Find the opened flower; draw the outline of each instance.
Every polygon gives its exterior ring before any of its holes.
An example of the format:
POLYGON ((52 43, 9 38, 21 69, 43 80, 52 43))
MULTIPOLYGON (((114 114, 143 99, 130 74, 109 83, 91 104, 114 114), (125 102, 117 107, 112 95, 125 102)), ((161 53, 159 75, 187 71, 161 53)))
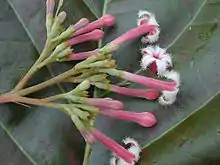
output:
POLYGON ((163 49, 158 46, 149 46, 140 50, 143 56, 141 60, 141 65, 142 69, 146 70, 148 67, 152 73, 157 74, 161 76, 162 75, 166 72, 172 67, 172 59, 170 54, 166 52, 166 49, 163 49))
POLYGON ((140 10, 138 14, 138 18, 137 25, 140 26, 144 24, 147 24, 148 26, 153 25, 155 26, 155 29, 151 31, 144 37, 143 37, 141 41, 144 43, 153 43, 157 41, 159 37, 160 32, 159 25, 156 20, 154 14, 153 14, 149 12, 144 10, 140 10))
POLYGON ((110 165, 134 165, 139 159, 139 155, 141 151, 141 149, 139 145, 136 140, 132 139, 134 138, 126 137, 128 138, 123 139, 123 143, 126 149, 130 152, 135 155, 135 161, 131 163, 128 163, 123 160, 113 153, 113 157, 110 160, 110 165))

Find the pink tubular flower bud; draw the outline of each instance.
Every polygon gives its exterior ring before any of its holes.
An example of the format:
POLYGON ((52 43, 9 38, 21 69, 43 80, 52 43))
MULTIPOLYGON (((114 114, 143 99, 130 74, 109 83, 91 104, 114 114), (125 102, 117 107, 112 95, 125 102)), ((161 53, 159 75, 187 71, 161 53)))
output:
POLYGON ((101 39, 104 35, 104 32, 101 30, 96 30, 98 29, 94 30, 91 32, 78 36, 75 36, 77 37, 71 39, 67 41, 67 45, 69 46, 78 44, 84 42, 92 40, 96 41, 101 39))
POLYGON ((137 89, 122 87, 114 85, 107 84, 101 83, 94 83, 95 86, 101 89, 108 90, 124 95, 136 97, 143 98, 150 100, 154 100, 158 98, 159 96, 159 92, 155 90, 151 89, 147 89, 145 90, 141 89, 137 89))
POLYGON ((116 142, 110 138, 98 131, 97 129, 93 128, 91 131, 92 135, 97 139, 104 145, 119 157, 123 159, 128 163, 133 163, 135 159, 135 155, 131 153, 124 148, 116 142))
POLYGON ((89 22, 90 21, 86 18, 81 18, 83 19, 80 19, 77 23, 73 25, 74 30, 76 31, 82 28, 88 24, 89 22))
POLYGON ((169 82, 158 80, 156 79, 143 76, 134 74, 129 72, 119 70, 115 69, 99 69, 99 71, 107 73, 110 75, 119 77, 127 80, 133 82, 146 86, 156 89, 161 90, 174 91, 179 84, 177 82, 173 81, 174 82, 169 82))
POLYGON ((46 3, 46 10, 47 14, 48 14, 52 15, 54 11, 55 1, 53 0, 47 0, 46 3))
POLYGON ((72 37, 77 36, 82 34, 87 33, 96 29, 101 28, 106 26, 106 27, 114 25, 115 21, 115 17, 111 16, 113 15, 108 15, 108 14, 103 16, 97 20, 93 22, 92 22, 85 27, 79 30, 72 35, 72 37))
POLYGON ((140 113, 131 112, 123 110, 117 110, 117 111, 109 109, 103 109, 99 112, 103 115, 112 117, 118 119, 129 121, 135 122, 144 127, 151 127, 155 125, 156 123, 156 119, 154 115, 148 112, 144 112, 140 113))
POLYGON ((135 82, 139 84, 147 86, 153 88, 160 90, 164 90, 171 91, 175 90, 175 88, 177 84, 176 82, 166 82, 159 80, 147 77, 146 77, 139 75, 138 75, 124 71, 122 75, 121 76, 121 77, 130 81, 135 82))
POLYGON ((111 42, 110 44, 116 45, 120 45, 123 44, 123 43, 136 38, 142 35, 150 32, 155 30, 156 26, 152 25, 150 26, 146 24, 142 24, 144 25, 141 25, 128 31, 116 39, 111 42))
POLYGON ((82 60, 87 58, 93 55, 94 55, 98 54, 99 50, 100 49, 96 49, 91 51, 78 53, 73 53, 69 55, 68 54, 68 59, 69 61, 76 60, 82 60))
POLYGON ((123 109, 124 107, 123 103, 119 101, 106 98, 91 98, 87 99, 87 102, 89 105, 101 107, 105 107, 115 109, 123 109))

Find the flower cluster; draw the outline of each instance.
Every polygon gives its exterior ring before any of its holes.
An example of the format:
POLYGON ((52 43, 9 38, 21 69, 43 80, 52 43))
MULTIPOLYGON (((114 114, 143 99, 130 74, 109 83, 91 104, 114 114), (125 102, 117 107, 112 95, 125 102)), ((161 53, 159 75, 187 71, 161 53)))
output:
POLYGON ((104 36, 104 32, 100 28, 114 26, 115 18, 111 15, 105 15, 93 22, 89 23, 89 19, 83 18, 67 28, 62 27, 66 17, 65 11, 59 11, 62 5, 63 0, 60 0, 56 13, 54 14, 55 0, 47 0, 46 21, 47 38, 44 49, 38 59, 25 76, 18 83, 14 89, 7 93, 0 95, 0 103, 12 102, 22 104, 30 104, 49 107, 60 110, 69 116, 80 132, 87 143, 91 145, 98 140, 100 142, 113 152, 114 156, 111 160, 111 165, 133 165, 138 161, 141 150, 139 144, 133 139, 127 138, 123 141, 125 148, 96 129, 92 123, 97 115, 102 115, 122 120, 133 122, 143 127, 151 127, 155 125, 157 121, 155 116, 151 113, 147 112, 138 113, 124 110, 125 106, 122 102, 111 98, 89 98, 87 91, 91 85, 104 90, 115 92, 120 94, 144 99, 153 100, 158 99, 160 103, 164 105, 171 104, 176 100, 176 96, 179 90, 180 81, 179 74, 172 70, 172 64, 171 55, 165 52, 167 51, 157 46, 149 46, 141 50, 143 57, 141 61, 141 65, 143 69, 149 68, 151 71, 159 76, 162 76, 172 81, 166 81, 158 79, 142 76, 118 69, 112 56, 112 52, 117 51, 120 47, 124 43, 144 35, 142 39, 143 43, 153 43, 157 41, 160 33, 159 26, 154 15, 146 11, 140 11, 138 17, 138 26, 128 31, 99 49, 91 50, 87 52, 74 53, 73 46, 80 43, 88 41, 98 41, 104 36), (27 83, 34 74, 45 66, 51 63, 70 61, 74 60, 82 60, 70 69, 48 80, 30 87, 24 88, 27 83), (27 97, 28 95, 58 83, 66 82, 79 84, 75 88, 68 92, 40 99, 27 97), (138 89, 113 85, 109 79, 109 76, 113 76, 145 86, 148 89, 138 89), (57 100, 68 100, 67 104, 57 102, 57 100))
MULTIPOLYGON (((159 99, 159 103, 163 105, 168 105, 173 104, 176 100, 177 93, 179 92, 180 78, 179 73, 175 71, 172 70, 173 66, 171 53, 167 53, 167 50, 162 48, 157 45, 153 46, 151 45, 141 49, 142 58, 140 64, 143 70, 149 69, 150 71, 160 77, 164 77, 171 80, 175 82, 176 84, 175 88, 172 90, 163 90, 162 93, 161 97, 159 99)), ((159 32, 160 34, 159 25, 156 20, 154 14, 151 13, 147 11, 141 10, 140 10, 138 14, 138 18, 137 25, 140 26, 144 24, 149 25, 155 25, 156 27, 153 34, 150 33, 146 36, 142 38, 142 42, 147 43, 152 43, 156 42, 159 38, 159 32)))

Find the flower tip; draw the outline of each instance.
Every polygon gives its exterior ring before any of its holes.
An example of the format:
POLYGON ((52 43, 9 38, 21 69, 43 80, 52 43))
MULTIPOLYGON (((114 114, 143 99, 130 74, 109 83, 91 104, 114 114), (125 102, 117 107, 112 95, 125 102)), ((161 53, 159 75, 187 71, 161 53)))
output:
POLYGON ((113 26, 115 24, 116 20, 114 16, 107 14, 105 15, 100 18, 103 22, 103 25, 109 27, 109 26, 113 26))
POLYGON ((47 14, 53 14, 55 3, 55 1, 53 0, 47 0, 46 3, 47 10, 47 14))
POLYGON ((102 30, 96 29, 92 31, 91 34, 93 36, 93 40, 100 40, 102 37, 103 39, 104 33, 102 30))
POLYGON ((59 13, 57 17, 57 22, 58 20, 59 24, 62 24, 63 23, 65 19, 67 14, 65 13, 67 12, 63 11, 59 13))
POLYGON ((86 18, 81 18, 74 26, 75 31, 76 30, 79 30, 80 29, 88 24, 89 24, 89 20, 86 18))
POLYGON ((153 89, 148 89, 146 93, 146 94, 145 98, 149 100, 157 100, 155 99, 159 98, 160 95, 159 92, 153 89))
POLYGON ((157 122, 156 117, 152 114, 148 112, 144 112, 139 114, 140 116, 138 120, 138 122, 141 126, 146 127, 150 127, 154 126, 157 122))

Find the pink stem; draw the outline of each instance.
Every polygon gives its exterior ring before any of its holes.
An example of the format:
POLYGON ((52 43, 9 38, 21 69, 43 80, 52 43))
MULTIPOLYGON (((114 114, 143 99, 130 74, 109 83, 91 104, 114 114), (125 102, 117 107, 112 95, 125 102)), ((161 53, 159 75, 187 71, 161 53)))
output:
POLYGON ((117 93, 129 96, 144 98, 150 100, 154 100, 158 98, 159 96, 159 92, 158 92, 155 90, 151 89, 143 90, 139 89, 135 89, 123 87, 118 86, 114 85, 111 85, 110 90, 117 93))
POLYGON ((91 51, 78 53, 73 53, 69 55, 68 54, 68 59, 69 61, 76 60, 82 60, 87 58, 93 55, 94 55, 98 54, 99 50, 100 49, 96 49, 91 51))
POLYGON ((67 46, 76 45, 76 44, 92 40, 96 41, 100 39, 104 36, 104 32, 101 30, 96 30, 98 29, 94 30, 91 32, 78 36, 75 36, 77 37, 71 39, 67 41, 67 46))
POLYGON ((123 74, 120 76, 123 78, 130 81, 143 85, 153 88, 160 90, 174 91, 177 84, 175 83, 177 82, 166 82, 159 80, 155 79, 142 76, 131 73, 124 71, 123 70, 123 74))
POLYGON ((92 131, 91 131, 95 138, 96 138, 104 145, 113 152, 119 157, 123 159, 128 163, 132 164, 135 158, 135 155, 131 153, 121 146, 116 142, 110 138, 98 131, 97 129, 93 128, 92 131))
POLYGON ((129 121, 135 122, 139 124, 144 127, 150 127, 156 124, 156 119, 154 115, 148 112, 144 112, 140 113, 131 112, 123 110, 117 110, 117 111, 109 109, 103 109, 99 112, 102 114, 106 116, 108 116, 118 119, 129 121))
POLYGON ((88 100, 88 104, 93 106, 104 107, 115 109, 123 109, 124 107, 123 103, 119 101, 106 98, 89 98, 88 100))
POLYGON ((105 15, 103 16, 97 20, 93 22, 92 22, 85 27, 75 32, 72 36, 73 37, 89 32, 99 28, 101 28, 105 26, 112 26, 115 22, 115 18, 111 15, 105 15))

